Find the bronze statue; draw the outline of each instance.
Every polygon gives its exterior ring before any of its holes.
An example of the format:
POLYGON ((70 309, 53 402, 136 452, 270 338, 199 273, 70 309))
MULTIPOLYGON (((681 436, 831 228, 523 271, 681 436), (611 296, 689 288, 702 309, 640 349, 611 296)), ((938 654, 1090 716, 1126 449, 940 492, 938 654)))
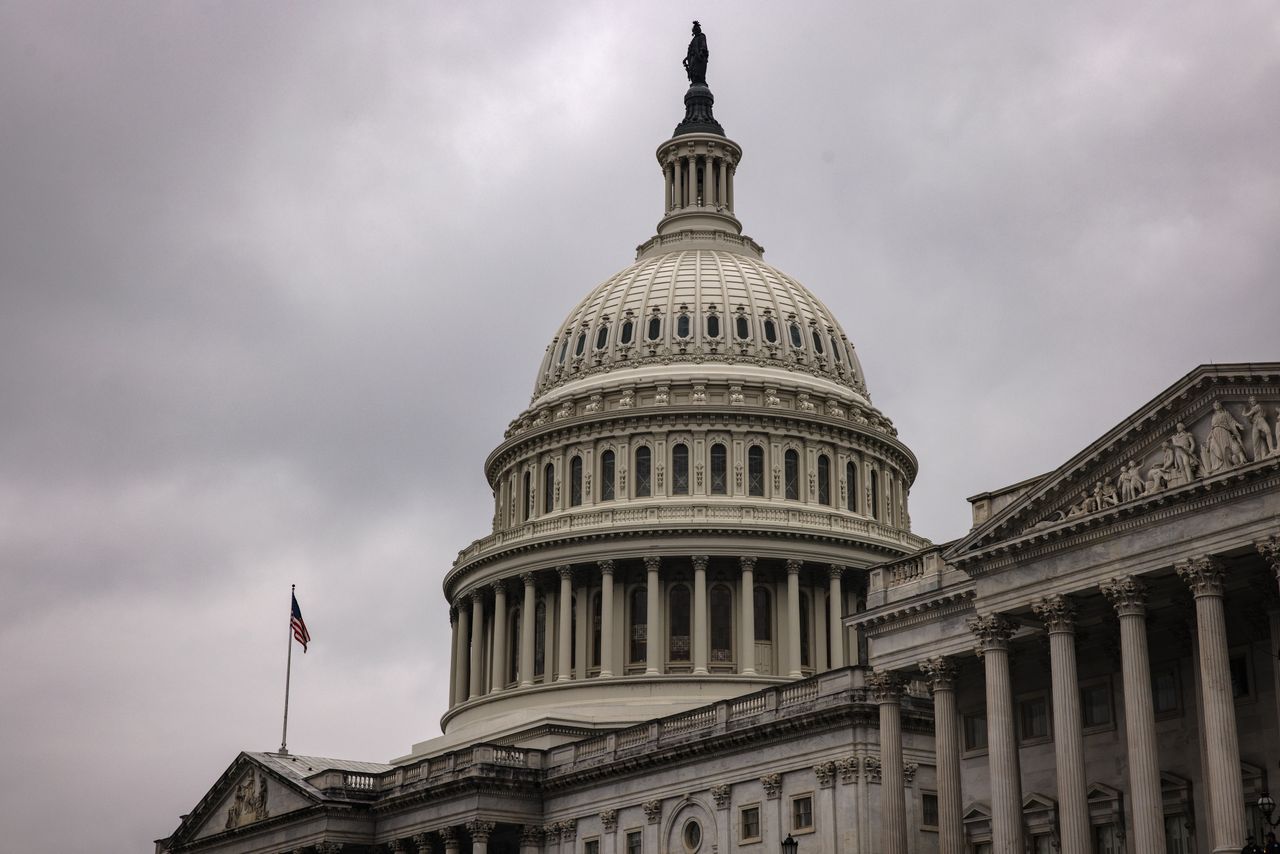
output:
POLYGON ((691 85, 700 86, 707 86, 706 73, 709 55, 706 37, 703 33, 699 21, 694 21, 692 27, 692 35, 683 64, 686 70, 691 85))

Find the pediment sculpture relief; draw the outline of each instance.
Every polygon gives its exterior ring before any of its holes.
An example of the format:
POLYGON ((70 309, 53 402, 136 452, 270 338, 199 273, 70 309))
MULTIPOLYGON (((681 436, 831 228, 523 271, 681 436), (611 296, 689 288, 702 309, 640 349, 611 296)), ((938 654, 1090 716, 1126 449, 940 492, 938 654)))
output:
POLYGON ((1091 489, 1083 489, 1071 504, 1055 510, 1030 529, 1036 530, 1086 516, 1266 459, 1280 456, 1280 405, 1260 403, 1254 395, 1241 404, 1213 401, 1211 413, 1190 428, 1182 421, 1176 422, 1174 430, 1154 451, 1121 464, 1116 472, 1096 481, 1091 489), (1268 407, 1275 413, 1274 426, 1268 419, 1268 407), (1231 410, 1236 406, 1239 417, 1231 410))
POLYGON ((232 803, 227 812, 225 828, 232 829, 245 826, 268 817, 267 800, 268 790, 266 777, 257 775, 251 770, 236 786, 232 803))

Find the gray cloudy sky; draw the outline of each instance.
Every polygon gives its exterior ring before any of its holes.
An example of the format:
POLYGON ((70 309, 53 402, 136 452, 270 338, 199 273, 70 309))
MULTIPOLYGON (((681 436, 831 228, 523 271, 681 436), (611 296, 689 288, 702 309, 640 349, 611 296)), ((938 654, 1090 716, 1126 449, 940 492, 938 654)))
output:
POLYGON ((294 581, 316 643, 296 661, 290 746, 297 752, 385 761, 437 732, 450 643, 439 581, 459 548, 487 531, 492 511, 480 464, 528 399, 536 366, 561 317, 592 286, 629 262, 660 216, 661 178, 652 153, 680 118, 689 17, 706 24, 718 118, 747 152, 738 180, 738 212, 770 261, 807 284, 834 310, 859 348, 873 396, 922 461, 911 499, 916 532, 941 542, 967 529, 965 496, 1051 469, 1200 362, 1279 359, 1280 279, 1280 13, 1272 2, 913 2, 787 6, 755 3, 61 3, 0 1, 0 757, 0 826, 11 850, 137 852, 172 830, 240 750, 278 747, 289 584, 294 581))

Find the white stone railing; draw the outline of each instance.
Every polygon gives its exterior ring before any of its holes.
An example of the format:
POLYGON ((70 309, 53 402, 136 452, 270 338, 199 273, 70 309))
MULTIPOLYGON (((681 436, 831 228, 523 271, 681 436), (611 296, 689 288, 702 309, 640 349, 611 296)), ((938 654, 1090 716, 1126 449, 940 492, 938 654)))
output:
POLYGON ((909 583, 923 577, 925 569, 925 563, 922 555, 916 555, 906 559, 887 566, 887 586, 891 588, 909 583))

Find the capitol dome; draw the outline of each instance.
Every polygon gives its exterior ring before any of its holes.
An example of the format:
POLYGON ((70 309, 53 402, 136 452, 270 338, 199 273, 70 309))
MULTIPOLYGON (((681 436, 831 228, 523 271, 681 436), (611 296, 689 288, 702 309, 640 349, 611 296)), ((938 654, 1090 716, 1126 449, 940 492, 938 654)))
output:
POLYGON ((495 499, 491 533, 463 549, 443 582, 453 625, 453 668, 442 738, 415 747, 415 755, 474 741, 543 746, 689 709, 861 660, 861 639, 843 625, 843 616, 866 607, 867 567, 917 550, 927 543, 910 532, 908 496, 918 465, 887 417, 872 405, 856 351, 835 317, 809 289, 763 261, 763 248, 744 233, 735 212, 734 177, 743 152, 713 117, 711 90, 695 83, 685 96, 686 117, 656 152, 663 179, 663 211, 656 234, 637 248, 635 262, 590 291, 555 331, 540 364, 530 405, 512 421, 484 468, 495 499))

